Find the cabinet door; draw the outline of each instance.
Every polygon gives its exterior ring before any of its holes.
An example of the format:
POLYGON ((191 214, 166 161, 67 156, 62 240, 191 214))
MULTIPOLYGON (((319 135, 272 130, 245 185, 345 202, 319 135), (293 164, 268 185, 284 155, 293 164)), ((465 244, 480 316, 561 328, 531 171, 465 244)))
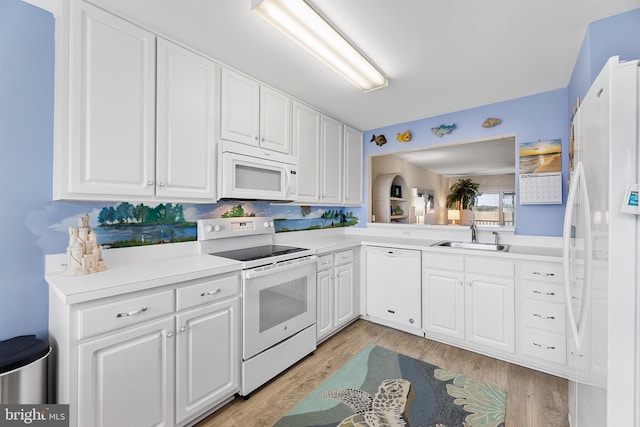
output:
POLYGON ((173 426, 174 355, 175 347, 173 336, 174 318, 171 317, 79 345, 79 359, 78 426, 173 426))
POLYGON ((235 298, 203 307, 180 314, 176 317, 177 341, 176 366, 176 422, 179 423, 200 412, 215 405, 239 390, 239 300, 235 298))
POLYGON ((350 127, 345 125, 344 130, 344 203, 347 205, 354 205, 361 206, 363 203, 363 138, 362 133, 350 127))
POLYGON ((467 273, 465 277, 466 283, 465 301, 466 307, 466 319, 465 323, 466 339, 471 342, 509 352, 514 352, 515 331, 514 298, 514 280, 467 273))
POLYGON ((161 197, 175 197, 215 201, 215 149, 216 139, 214 129, 216 117, 215 99, 216 93, 216 63, 170 42, 158 39, 157 99, 156 194, 161 197))
POLYGON ((317 280, 316 284, 317 290, 317 322, 316 326, 317 334, 317 340, 319 340, 331 333, 334 327, 333 316, 333 308, 334 303, 333 294, 334 282, 333 277, 334 271, 331 269, 323 271, 317 273, 317 280))
POLYGON ((335 298, 334 323, 337 328, 352 320, 356 316, 355 305, 354 272, 353 264, 348 264, 335 267, 335 298))
POLYGON ((263 86, 260 87, 260 140, 259 145, 263 148, 288 154, 292 154, 292 128, 291 124, 292 116, 292 102, 290 98, 283 94, 263 86))
POLYGON ((260 86, 257 82, 223 67, 221 73, 221 96, 220 127, 221 139, 233 141, 255 146, 259 145, 259 104, 260 86))
POLYGON ((70 63, 69 83, 70 133, 68 144, 60 152, 61 161, 59 174, 68 175, 68 186, 64 185, 65 177, 61 178, 61 197, 69 193, 97 195, 153 196, 155 175, 155 104, 156 42, 153 34, 88 4, 79 1, 72 2, 70 36, 71 43, 69 55, 70 63))
POLYGON ((465 297, 464 272, 428 269, 424 269, 423 278, 423 325, 425 330, 459 339, 464 339, 465 306, 464 301, 465 297))
POLYGON ((343 201, 343 136, 342 124, 336 120, 326 116, 322 115, 321 120, 321 202, 326 203, 334 203, 341 204, 343 201))
POLYGON ((320 199, 320 193, 319 189, 320 181, 320 138, 321 132, 320 123, 321 113, 300 103, 294 102, 293 107, 293 126, 294 154, 298 160, 297 182, 298 184, 298 195, 296 201, 303 202, 317 203, 320 199))

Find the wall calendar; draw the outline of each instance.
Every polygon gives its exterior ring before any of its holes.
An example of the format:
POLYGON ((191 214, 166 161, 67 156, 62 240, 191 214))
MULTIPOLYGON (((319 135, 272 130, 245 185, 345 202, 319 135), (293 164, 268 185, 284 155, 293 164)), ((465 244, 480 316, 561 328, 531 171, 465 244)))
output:
POLYGON ((561 172, 553 172, 551 173, 525 174, 520 174, 519 187, 519 196, 520 204, 562 204, 562 183, 561 172))
POLYGON ((549 140, 521 143, 519 149, 519 204, 562 204, 561 146, 561 139, 549 140))

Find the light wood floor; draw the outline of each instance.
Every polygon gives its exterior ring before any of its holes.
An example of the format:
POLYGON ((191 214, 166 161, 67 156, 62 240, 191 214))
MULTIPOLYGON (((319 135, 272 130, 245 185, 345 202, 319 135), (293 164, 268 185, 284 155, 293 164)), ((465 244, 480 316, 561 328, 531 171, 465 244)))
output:
POLYGON ((560 378, 412 335, 363 320, 359 320, 320 345, 315 352, 252 394, 248 400, 238 397, 198 424, 197 427, 238 427, 271 426, 352 357, 368 344, 375 344, 410 356, 449 370, 482 380, 487 383, 507 390, 506 427, 568 427, 567 412, 567 381, 560 378))

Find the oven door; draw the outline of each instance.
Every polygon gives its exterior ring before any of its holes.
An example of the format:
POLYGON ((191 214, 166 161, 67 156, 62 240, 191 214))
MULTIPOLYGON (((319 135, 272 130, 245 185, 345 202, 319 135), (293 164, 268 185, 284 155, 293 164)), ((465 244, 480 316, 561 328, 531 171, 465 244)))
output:
POLYGON ((284 340, 316 322, 316 261, 317 257, 315 255, 290 261, 285 261, 271 266, 247 270, 243 271, 243 360, 247 360, 264 350, 284 340))

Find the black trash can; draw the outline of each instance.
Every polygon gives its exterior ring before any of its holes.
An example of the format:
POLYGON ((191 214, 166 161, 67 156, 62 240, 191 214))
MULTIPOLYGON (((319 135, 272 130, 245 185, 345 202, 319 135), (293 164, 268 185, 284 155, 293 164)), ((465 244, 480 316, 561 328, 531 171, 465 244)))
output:
POLYGON ((0 404, 44 404, 49 403, 47 398, 48 386, 48 360, 51 350, 48 342, 38 339, 33 335, 27 335, 16 337, 0 342, 0 404))

